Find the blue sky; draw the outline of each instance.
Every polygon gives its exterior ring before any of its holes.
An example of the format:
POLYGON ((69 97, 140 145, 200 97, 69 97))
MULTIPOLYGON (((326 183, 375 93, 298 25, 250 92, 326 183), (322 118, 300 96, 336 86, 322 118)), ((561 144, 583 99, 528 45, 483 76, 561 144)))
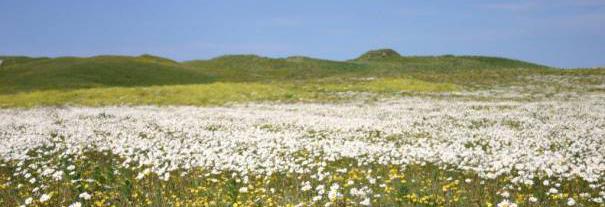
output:
POLYGON ((256 54, 273 57, 300 55, 339 60, 351 59, 370 49, 379 48, 393 48, 405 55, 426 55, 459 54, 501 56, 531 61, 558 67, 582 67, 605 66, 605 0, 534 0, 518 1, 480 0, 436 1, 429 0, 407 1, 317 1, 313 0, 301 1, 159 1, 109 0, 101 1, 61 0, 44 1, 22 0, 1 0, 0 5, 0 54, 38 56, 90 56, 104 54, 138 55, 148 53, 180 60, 205 59, 225 54, 256 54))

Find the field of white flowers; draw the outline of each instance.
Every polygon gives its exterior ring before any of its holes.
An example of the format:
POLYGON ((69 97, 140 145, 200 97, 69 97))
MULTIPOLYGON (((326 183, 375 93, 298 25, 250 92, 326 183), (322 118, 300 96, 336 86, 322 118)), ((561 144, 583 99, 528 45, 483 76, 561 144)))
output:
POLYGON ((73 107, 0 110, 0 206, 305 206, 605 206, 605 93, 575 94, 531 100, 496 99, 486 96, 479 99, 467 98, 478 94, 432 97, 409 96, 387 99, 370 103, 356 102, 325 104, 254 104, 207 108, 179 106, 169 107, 140 106, 132 107, 124 106, 93 108, 73 107))

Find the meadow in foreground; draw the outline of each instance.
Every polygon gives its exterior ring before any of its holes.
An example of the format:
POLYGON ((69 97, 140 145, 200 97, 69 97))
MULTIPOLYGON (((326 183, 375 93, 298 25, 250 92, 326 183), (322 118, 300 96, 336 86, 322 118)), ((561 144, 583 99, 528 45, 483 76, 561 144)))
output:
POLYGON ((331 61, 300 57, 276 59, 253 56, 225 56, 205 61, 177 62, 152 56, 126 57, 103 56, 87 58, 12 59, 0 71, 0 152, 0 206, 377 206, 604 206, 605 192, 605 105, 605 77, 602 69, 561 70, 519 61, 499 58, 463 56, 405 57, 391 51, 392 55, 373 57, 371 51, 352 61, 331 61))
POLYGON ((254 104, 204 108, 182 106, 178 107, 124 106, 93 108, 73 107, 0 110, 0 206, 313 206, 605 206, 605 96, 598 91, 593 93, 567 93, 554 97, 530 100, 501 100, 487 95, 479 100, 476 93, 445 97, 398 97, 371 103, 354 102, 335 104, 254 104))

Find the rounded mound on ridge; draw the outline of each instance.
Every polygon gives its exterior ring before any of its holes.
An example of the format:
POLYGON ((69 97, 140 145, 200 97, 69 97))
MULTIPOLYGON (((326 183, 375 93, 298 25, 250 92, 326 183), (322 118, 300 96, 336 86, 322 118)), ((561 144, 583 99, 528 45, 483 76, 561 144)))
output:
POLYGON ((402 56, 396 51, 392 49, 378 49, 376 50, 371 50, 363 54, 354 60, 366 60, 364 61, 371 60, 379 60, 393 58, 398 58, 402 56))

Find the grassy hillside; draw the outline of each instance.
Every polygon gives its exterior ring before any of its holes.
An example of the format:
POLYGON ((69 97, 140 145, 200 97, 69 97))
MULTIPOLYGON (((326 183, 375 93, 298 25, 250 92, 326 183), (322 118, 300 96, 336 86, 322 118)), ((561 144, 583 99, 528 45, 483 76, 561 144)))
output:
POLYGON ((205 83, 217 81, 226 82, 254 82, 299 81, 322 79, 339 79, 379 77, 389 78, 398 77, 418 79, 427 81, 444 82, 457 84, 480 83, 488 84, 492 81, 504 81, 523 72, 535 72, 547 67, 530 63, 502 58, 463 56, 433 56, 417 57, 401 56, 393 50, 376 50, 367 53, 352 61, 331 61, 304 57, 270 58, 253 55, 229 55, 207 60, 202 60, 179 63, 169 59, 147 55, 135 57, 119 56, 101 56, 86 58, 66 57, 54 58, 0 57, 4 61, 0 74, 0 93, 10 93, 40 90, 58 90, 109 87, 121 87, 205 83), (483 77, 480 81, 475 76, 483 77))
POLYGON ((211 82, 211 77, 197 71, 185 69, 180 64, 170 60, 146 55, 138 57, 110 56, 101 56, 86 58, 71 57, 30 59, 22 58, 8 58, 0 70, 0 93, 11 93, 41 90, 61 90, 104 87, 129 86, 145 86, 202 83, 211 82))
POLYGON ((331 81, 344 82, 358 78, 397 78, 414 79, 432 82, 447 83, 473 87, 484 87, 496 84, 510 83, 516 81, 519 76, 540 73, 555 73, 559 71, 544 66, 510 59, 490 57, 468 56, 405 56, 369 57, 366 53, 359 58, 348 61, 331 61, 298 56, 286 58, 269 58, 252 55, 234 55, 219 57, 214 59, 185 62, 183 64, 192 68, 200 70, 219 81, 238 82, 252 82, 291 81, 304 82, 318 79, 331 81))
POLYGON ((344 83, 331 83, 323 82, 310 84, 282 83, 257 83, 251 82, 227 83, 221 82, 206 84, 198 84, 163 86, 139 87, 118 87, 83 89, 65 91, 51 90, 5 95, 0 95, 0 107, 24 107, 45 106, 74 105, 100 106, 111 105, 195 105, 199 106, 216 105, 231 103, 259 102, 266 101, 293 102, 309 101, 318 102, 328 102, 342 100, 346 100, 350 97, 340 93, 349 92, 369 92, 379 94, 394 94, 402 91, 425 92, 445 92, 457 90, 458 86, 452 84, 436 83, 407 79, 379 79, 377 80, 361 80, 344 83))
POLYGON ((275 58, 270 58, 253 55, 228 55, 208 60, 184 62, 184 65, 194 68, 212 76, 221 81, 233 81, 237 82, 246 81, 260 81, 264 82, 268 81, 303 80, 333 77, 339 77, 343 78, 352 76, 359 77, 362 73, 366 73, 370 72, 366 65, 348 62, 341 62, 316 59, 305 57, 275 58))
POLYGON ((0 71, 0 93, 3 106, 36 105, 53 105, 68 103, 94 105, 98 104, 137 103, 195 104, 222 103, 238 100, 239 95, 219 95, 244 93, 243 97, 249 96, 258 98, 240 98, 244 100, 281 100, 312 99, 325 96, 319 93, 335 93, 349 91, 376 92, 380 93, 400 91, 447 91, 463 89, 487 88, 497 85, 513 85, 524 84, 528 80, 521 77, 536 75, 574 75, 578 76, 603 75, 603 69, 563 70, 555 69, 536 64, 504 58, 476 56, 402 56, 395 51, 387 49, 372 50, 350 61, 332 61, 299 56, 284 58, 270 58, 253 55, 228 55, 206 60, 179 62, 157 56, 145 55, 135 57, 125 56, 100 56, 84 58, 72 57, 47 58, 11 57, 0 57, 3 61, 0 71))
POLYGON ((42 60, 49 59, 49 58, 42 57, 36 58, 32 57, 20 56, 0 56, 0 60, 3 60, 2 66, 5 67, 12 65, 25 63, 38 60, 42 60))

